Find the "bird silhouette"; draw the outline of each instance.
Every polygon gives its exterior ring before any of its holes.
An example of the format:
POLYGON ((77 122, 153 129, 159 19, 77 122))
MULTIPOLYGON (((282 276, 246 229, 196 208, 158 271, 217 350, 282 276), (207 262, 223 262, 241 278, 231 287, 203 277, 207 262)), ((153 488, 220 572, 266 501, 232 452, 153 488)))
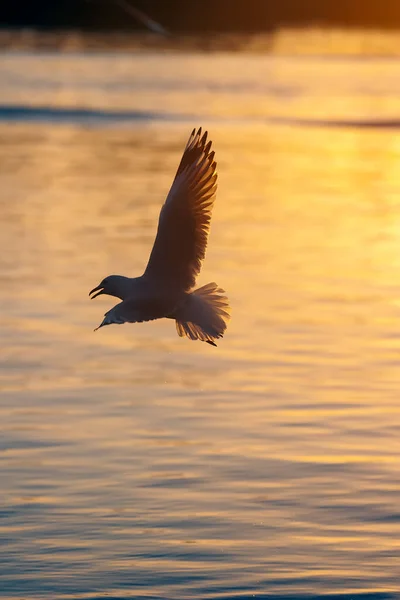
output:
POLYGON ((213 205, 216 197, 217 183, 216 164, 210 141, 206 141, 209 134, 200 128, 192 132, 185 149, 171 188, 161 210, 156 238, 144 274, 133 279, 116 274, 108 276, 88 294, 92 299, 102 294, 114 296, 123 300, 106 313, 102 322, 94 331, 106 325, 148 321, 163 318, 175 319, 178 336, 186 336, 192 340, 200 340, 215 346, 215 341, 224 335, 230 315, 229 303, 224 291, 213 282, 193 290, 205 254, 213 205))

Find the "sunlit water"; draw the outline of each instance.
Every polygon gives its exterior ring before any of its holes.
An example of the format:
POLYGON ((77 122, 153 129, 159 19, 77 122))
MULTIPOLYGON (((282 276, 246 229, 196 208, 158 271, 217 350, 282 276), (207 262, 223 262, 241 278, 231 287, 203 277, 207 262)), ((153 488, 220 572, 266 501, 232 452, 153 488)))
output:
POLYGON ((400 114, 398 63, 333 59, 268 59, 265 55, 147 54, 84 56, 4 54, 0 59, 3 113, 0 128, 0 321, 1 327, 0 402, 0 598, 132 598, 183 599, 308 598, 336 593, 345 598, 395 598, 400 586, 400 131, 270 124, 270 116, 340 119, 394 118, 400 114), (91 302, 86 294, 108 273, 141 274, 154 238, 158 214, 190 129, 198 124, 209 128, 217 154, 220 184, 206 261, 198 284, 216 281, 227 290, 233 309, 233 319, 219 348, 178 338, 171 320, 92 331, 114 300, 106 297, 91 302))

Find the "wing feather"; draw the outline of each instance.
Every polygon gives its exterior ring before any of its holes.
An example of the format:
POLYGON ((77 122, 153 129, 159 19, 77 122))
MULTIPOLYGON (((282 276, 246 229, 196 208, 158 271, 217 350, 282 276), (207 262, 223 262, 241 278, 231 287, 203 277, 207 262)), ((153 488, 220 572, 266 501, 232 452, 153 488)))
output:
POLYGON ((105 321, 116 323, 132 323, 149 321, 165 317, 171 308, 163 297, 156 297, 128 298, 116 305, 105 314, 105 321))
POLYGON ((216 163, 214 159, 215 153, 211 149, 212 142, 207 140, 208 134, 200 129, 193 131, 186 146, 171 188, 166 200, 161 210, 156 238, 144 276, 156 280, 160 284, 178 290, 187 291, 193 287, 205 255, 213 205, 215 200, 217 185, 216 163))

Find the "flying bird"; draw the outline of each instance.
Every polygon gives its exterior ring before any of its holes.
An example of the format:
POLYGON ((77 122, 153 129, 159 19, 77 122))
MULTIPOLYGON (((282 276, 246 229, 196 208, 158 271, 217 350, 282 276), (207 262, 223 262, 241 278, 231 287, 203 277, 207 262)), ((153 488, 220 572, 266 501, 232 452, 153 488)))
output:
POLYGON ((215 340, 223 336, 230 316, 229 303, 224 291, 213 282, 197 289, 193 289, 205 255, 213 205, 216 197, 217 183, 216 164, 210 141, 206 141, 209 134, 200 128, 192 132, 185 149, 171 188, 160 213, 157 234, 146 269, 140 277, 132 278, 116 275, 111 275, 102 280, 100 284, 89 292, 89 296, 93 299, 99 295, 106 294, 120 298, 120 302, 105 314, 102 322, 95 330, 106 325, 148 321, 163 318, 175 319, 178 336, 186 336, 192 340, 200 340, 216 346, 215 340))

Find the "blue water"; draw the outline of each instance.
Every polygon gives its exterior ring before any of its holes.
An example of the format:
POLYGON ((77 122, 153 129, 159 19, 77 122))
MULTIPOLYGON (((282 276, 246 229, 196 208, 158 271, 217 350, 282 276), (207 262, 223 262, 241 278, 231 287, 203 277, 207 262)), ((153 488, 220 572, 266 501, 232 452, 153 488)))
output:
POLYGON ((0 239, 0 483, 0 598, 66 599, 129 598, 186 599, 284 599, 348 598, 378 600, 400 598, 400 437, 400 326, 400 172, 398 63, 392 60, 295 58, 239 53, 36 54, 7 52, 0 56, 0 205, 2 229, 0 239), (178 338, 172 322, 162 321, 92 331, 114 300, 103 297, 91 302, 86 294, 108 273, 141 274, 154 238, 158 215, 191 128, 208 127, 218 160, 219 186, 209 245, 199 285, 214 280, 227 290, 233 309, 232 323, 217 349, 178 338))

